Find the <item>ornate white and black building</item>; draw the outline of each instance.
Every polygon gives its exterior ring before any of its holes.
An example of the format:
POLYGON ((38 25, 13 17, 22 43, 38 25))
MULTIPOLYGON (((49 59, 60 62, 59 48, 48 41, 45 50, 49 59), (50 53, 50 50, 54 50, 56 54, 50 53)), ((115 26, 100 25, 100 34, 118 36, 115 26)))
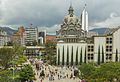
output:
POLYGON ((57 64, 60 65, 74 65, 82 63, 95 62, 102 63, 112 61, 120 61, 120 45, 119 47, 120 41, 120 27, 115 28, 113 29, 109 29, 105 34, 99 35, 97 33, 93 32, 89 32, 88 29, 88 14, 86 10, 86 4, 85 6, 82 13, 81 13, 80 17, 78 17, 74 14, 74 10, 72 6, 70 6, 68 12, 69 12, 67 16, 64 17, 63 23, 60 28, 57 32, 57 41, 58 39, 57 48, 57 64))
POLYGON ((77 43, 81 41, 81 40, 85 40, 86 38, 86 37, 88 30, 88 15, 86 10, 84 9, 83 13, 82 13, 81 17, 77 17, 74 13, 74 10, 72 6, 70 6, 68 12, 69 12, 67 16, 64 17, 63 24, 62 23, 61 28, 58 32, 57 30, 58 40, 59 41, 63 41, 69 43, 74 43, 72 42, 77 43))

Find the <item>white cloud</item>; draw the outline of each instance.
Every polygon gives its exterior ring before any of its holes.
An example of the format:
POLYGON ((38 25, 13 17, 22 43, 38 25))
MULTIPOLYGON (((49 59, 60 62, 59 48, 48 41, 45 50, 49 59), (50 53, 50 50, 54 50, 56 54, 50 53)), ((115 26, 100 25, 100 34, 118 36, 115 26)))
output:
POLYGON ((38 29, 39 31, 44 30, 46 30, 47 33, 54 33, 58 30, 60 29, 60 25, 56 25, 58 24, 54 25, 50 27, 38 27, 38 29))
MULTIPOLYGON (((2 2, 0 6, 0 24, 7 25, 11 25, 15 26, 20 25, 28 26, 32 23, 33 25, 41 27, 46 26, 44 27, 52 29, 52 26, 61 24, 63 19, 66 14, 67 16, 68 11, 67 11, 70 4, 70 0, 1 0, 2 2)), ((120 4, 119 6, 120 0, 72 0, 72 4, 75 11, 75 14, 80 17, 80 15, 83 9, 85 3, 87 4, 87 8, 89 16, 89 25, 91 26, 96 25, 105 27, 106 26, 119 25, 120 9, 120 4), (110 16, 110 17, 107 16, 111 15, 110 16)), ((51 30, 50 32, 52 32, 51 30)))
POLYGON ((120 16, 116 15, 118 14, 114 12, 115 13, 111 13, 110 16, 111 17, 109 17, 103 21, 95 23, 94 25, 100 27, 106 27, 113 28, 119 26, 120 26, 120 16))
POLYGON ((118 16, 118 14, 114 12, 110 14, 110 17, 113 18, 118 16))

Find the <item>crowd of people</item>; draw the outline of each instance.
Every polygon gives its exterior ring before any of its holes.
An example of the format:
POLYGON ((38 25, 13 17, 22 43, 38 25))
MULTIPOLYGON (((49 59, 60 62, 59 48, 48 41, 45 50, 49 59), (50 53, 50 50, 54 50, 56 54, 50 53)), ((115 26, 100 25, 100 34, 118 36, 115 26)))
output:
MULTIPOLYGON (((42 63, 36 63, 41 60, 33 59, 31 60, 30 61, 35 68, 36 70, 36 72, 35 72, 38 77, 39 75, 40 82, 44 82, 43 81, 46 77, 49 81, 53 81, 54 82, 56 80, 68 79, 72 79, 75 80, 77 78, 78 72, 77 68, 73 67, 63 66, 56 67, 58 66, 53 66, 42 63)), ((85 80, 81 80, 78 82, 85 82, 85 80)))

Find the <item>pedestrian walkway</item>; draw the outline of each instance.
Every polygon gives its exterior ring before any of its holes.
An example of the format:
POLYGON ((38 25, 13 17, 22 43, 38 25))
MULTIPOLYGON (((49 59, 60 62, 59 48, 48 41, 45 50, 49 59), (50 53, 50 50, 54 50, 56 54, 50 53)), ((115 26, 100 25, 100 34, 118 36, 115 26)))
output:
MULTIPOLYGON (((79 82, 79 79, 77 78, 73 79, 72 77, 70 80, 70 74, 74 71, 72 71, 69 69, 57 67, 52 67, 52 65, 49 69, 52 71, 53 71, 57 68, 59 73, 62 73, 60 74, 61 76, 59 80, 58 78, 58 74, 55 74, 54 77, 54 81, 53 80, 51 81, 49 79, 49 77, 45 76, 44 80, 42 80, 42 82, 75 82, 79 82), (68 73, 68 78, 63 76, 67 73, 68 73)), ((34 72, 35 70, 36 76, 35 74, 36 80, 33 82, 41 82, 41 79, 42 78, 39 78, 41 70, 37 71, 34 65, 33 68, 34 72)), ((45 70, 43 71, 45 71, 45 75, 49 74, 48 68, 45 70)))

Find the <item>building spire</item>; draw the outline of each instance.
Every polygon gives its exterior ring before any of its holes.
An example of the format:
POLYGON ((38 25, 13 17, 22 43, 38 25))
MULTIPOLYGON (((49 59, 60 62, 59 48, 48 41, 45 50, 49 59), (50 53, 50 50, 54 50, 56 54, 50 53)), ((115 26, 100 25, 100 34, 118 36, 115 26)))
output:
POLYGON ((85 8, 87 5, 88 4, 85 4, 85 8))
POLYGON ((81 18, 82 28, 83 30, 88 32, 88 14, 86 10, 86 5, 87 7, 86 3, 82 12, 81 18))
POLYGON ((87 4, 85 4, 84 8, 86 11, 87 4))
POLYGON ((69 10, 68 10, 70 15, 73 15, 73 12, 74 10, 72 6, 72 2, 70 2, 70 5, 69 10))

